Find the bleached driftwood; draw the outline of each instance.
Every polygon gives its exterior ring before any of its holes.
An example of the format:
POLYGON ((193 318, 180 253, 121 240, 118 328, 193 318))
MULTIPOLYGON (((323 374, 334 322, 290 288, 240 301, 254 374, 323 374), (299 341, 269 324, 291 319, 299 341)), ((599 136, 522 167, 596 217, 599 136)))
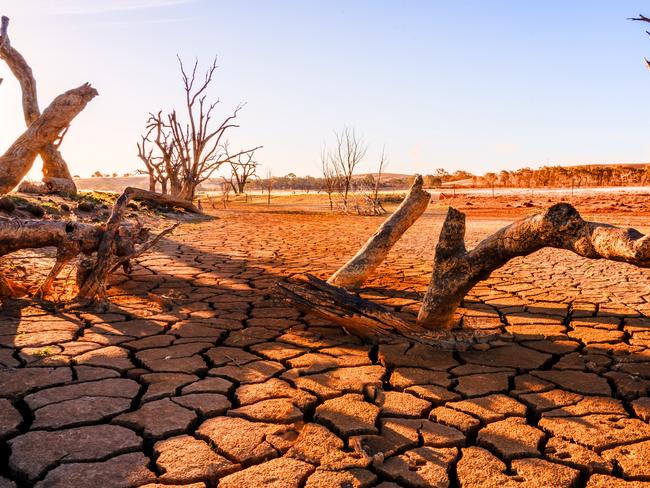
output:
POLYGON ((517 221, 486 238, 470 251, 465 249, 465 215, 453 208, 449 208, 436 248, 431 281, 422 302, 416 324, 410 324, 397 317, 389 309, 360 298, 342 288, 330 285, 324 286, 322 281, 311 277, 307 280, 279 284, 279 289, 286 299, 302 311, 311 312, 341 325, 351 332, 370 340, 384 336, 398 335, 428 343, 432 342, 432 332, 449 329, 455 324, 454 315, 463 298, 473 286, 515 257, 528 255, 545 247, 569 250, 585 258, 619 261, 644 268, 650 267, 650 238, 631 228, 624 229, 607 224, 585 221, 572 205, 561 203, 552 206, 543 212, 517 221))
POLYGON ((650 267, 650 238, 631 228, 624 229, 607 224, 585 221, 574 207, 565 202, 551 206, 543 212, 515 222, 483 240, 471 251, 465 250, 465 214, 449 207, 436 249, 432 277, 418 316, 418 324, 425 328, 450 327, 455 311, 466 294, 476 284, 517 256, 525 256, 546 247, 565 249, 587 258, 620 261, 644 268, 650 267))
MULTIPOLYGON (((2 16, 0 27, 0 59, 4 60, 20 84, 22 95, 22 104, 25 122, 28 127, 38 119, 41 114, 37 96, 36 83, 31 69, 23 56, 11 44, 8 34, 9 17, 2 16)), ((58 142, 50 142, 42 146, 38 152, 43 162, 43 180, 46 186, 51 192, 76 194, 76 187, 67 165, 58 148, 62 138, 59 138, 58 142)))
POLYGON ((77 88, 70 90, 55 98, 45 110, 7 150, 0 158, 0 195, 7 193, 17 186, 31 168, 36 157, 45 146, 55 142, 70 123, 85 107, 88 102, 98 95, 96 90, 86 83, 77 88))
POLYGON ((390 250, 403 234, 425 211, 430 199, 430 194, 423 190, 423 180, 420 175, 416 175, 415 180, 407 195, 392 215, 386 220, 382 224, 355 256, 346 263, 328 279, 328 283, 345 288, 355 288, 361 285, 384 260, 390 250))

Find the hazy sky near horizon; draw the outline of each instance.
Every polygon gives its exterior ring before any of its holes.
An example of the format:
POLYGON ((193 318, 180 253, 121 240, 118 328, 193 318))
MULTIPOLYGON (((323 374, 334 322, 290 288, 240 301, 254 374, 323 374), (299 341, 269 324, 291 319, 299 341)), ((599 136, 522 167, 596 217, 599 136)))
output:
MULTIPOLYGON (((565 164, 650 161, 650 74, 642 58, 650 55, 650 37, 644 32, 650 25, 625 20, 640 13, 650 14, 650 3, 637 0, 541 0, 353 1, 87 0, 2 0, 0 13, 11 17, 9 32, 12 45, 24 55, 36 74, 41 110, 57 95, 88 80, 100 93, 74 121, 61 148, 73 174, 88 176, 94 171, 126 173, 139 167, 135 146, 149 112, 183 105, 176 55, 191 63, 196 56, 203 67, 217 54, 219 67, 211 93, 222 100, 219 113, 225 115, 241 101, 248 102, 230 138, 233 148, 263 145, 258 160, 277 175, 289 173, 318 175, 321 145, 333 141, 333 130, 353 126, 370 146, 362 171, 373 171, 383 144, 390 158, 389 172, 432 174, 435 168, 464 169, 475 173, 546 164, 565 164)), ((19 86, 3 62, 0 66, 0 147, 3 152, 24 129, 19 86)))

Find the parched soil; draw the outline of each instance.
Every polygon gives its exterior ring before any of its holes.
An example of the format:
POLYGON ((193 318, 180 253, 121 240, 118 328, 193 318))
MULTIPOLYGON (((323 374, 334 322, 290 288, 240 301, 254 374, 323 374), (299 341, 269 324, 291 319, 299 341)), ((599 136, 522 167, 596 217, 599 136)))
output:
MULTIPOLYGON (((336 326, 291 309, 274 295, 273 285, 280 279, 308 272, 326 278, 358 249, 382 218, 235 210, 219 211, 217 221, 183 224, 174 236, 140 259, 130 276, 117 273, 109 290, 113 306, 109 311, 49 312, 30 301, 6 302, 0 316, 0 486, 73 487, 188 486, 253 487, 629 487, 650 486, 650 400, 650 272, 617 263, 584 260, 564 251, 546 250, 513 262, 473 289, 465 301, 463 327, 502 334, 497 339, 457 353, 406 343, 366 345, 336 326)), ((404 236, 364 290, 364 296, 394 308, 406 318, 413 318, 428 280, 435 243, 444 213, 433 207, 404 236)), ((507 219, 469 216, 468 245, 508 223, 507 219)), ((30 275, 47 270, 45 258, 26 260, 30 275)), ((618 214, 608 221, 641 225, 642 220, 618 214)))

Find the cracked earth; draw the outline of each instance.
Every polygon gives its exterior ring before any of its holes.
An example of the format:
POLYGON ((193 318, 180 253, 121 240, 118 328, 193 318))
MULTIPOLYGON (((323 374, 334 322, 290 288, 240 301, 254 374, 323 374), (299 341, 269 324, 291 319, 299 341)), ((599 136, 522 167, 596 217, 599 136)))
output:
MULTIPOLYGON (((463 304, 463 327, 482 331, 497 339, 454 352, 406 343, 369 346, 329 323, 289 308, 271 290, 277 280, 307 272, 326 278, 358 249, 381 221, 374 218, 229 211, 210 223, 186 224, 151 253, 140 258, 131 275, 115 274, 109 292, 114 306, 107 312, 50 313, 32 303, 8 303, 0 316, 0 487, 246 487, 569 487, 614 488, 650 486, 650 399, 650 272, 622 264, 581 259, 566 251, 546 250, 512 262, 473 289, 463 304)), ((444 215, 429 210, 396 246, 362 295, 396 309, 401 316, 412 320, 428 280, 435 240, 444 215)), ((469 218, 467 242, 471 245, 508 222, 469 218)), ((37 265, 46 271, 50 263, 43 258, 37 265)))

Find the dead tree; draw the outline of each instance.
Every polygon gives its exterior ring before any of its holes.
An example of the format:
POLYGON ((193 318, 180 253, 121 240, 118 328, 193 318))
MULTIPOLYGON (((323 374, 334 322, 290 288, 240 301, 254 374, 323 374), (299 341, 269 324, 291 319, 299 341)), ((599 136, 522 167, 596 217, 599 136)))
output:
POLYGON ((388 160, 385 153, 385 146, 382 150, 379 163, 378 168, 377 176, 374 182, 374 190, 372 200, 373 208, 376 214, 385 213, 385 209, 383 207, 379 198, 379 192, 381 181, 382 174, 388 164, 388 160))
POLYGON ((171 129, 164 116, 160 110, 157 114, 150 113, 146 126, 147 132, 141 136, 141 142, 137 144, 138 150, 138 155, 145 165, 150 184, 160 183, 162 194, 180 195, 182 186, 182 162, 176 152, 179 146, 173 142, 171 129), (153 147, 147 151, 147 147, 150 143, 153 147))
MULTIPOLYGON (((465 215, 450 207, 443 225, 436 248, 431 281, 423 298, 417 321, 410 325, 385 308, 362 299, 344 289, 310 276, 307 281, 280 283, 279 289, 286 299, 304 312, 311 312, 333 321, 361 336, 373 340, 381 337, 400 335, 428 343, 435 342, 457 323, 455 314, 463 298, 473 286, 515 257, 528 255, 545 247, 569 250, 585 258, 618 261, 644 268, 650 268, 650 238, 631 228, 625 229, 606 224, 584 221, 575 208, 565 202, 549 207, 546 211, 517 221, 483 240, 471 252, 465 249, 465 215)), ((355 269, 348 263, 342 267, 350 277, 345 281, 358 286, 366 279, 368 268, 362 265, 355 269)), ((377 232, 364 247, 363 253, 377 253, 384 256, 383 240, 376 239, 377 232)), ((399 219, 413 221, 411 212, 404 212, 399 219)), ((343 274, 340 269, 332 278, 343 274)), ((396 219, 395 214, 388 219, 396 219)))
MULTIPOLYGON (((647 17, 641 14, 637 17, 632 18, 628 18, 628 20, 646 22, 646 23, 650 23, 650 18, 647 17)), ((646 58, 644 58, 646 65, 646 66, 650 68, 650 61, 646 58)), ((646 31, 647 34, 650 35, 650 31, 646 31)))
MULTIPOLYGON (((229 181, 235 194, 240 195, 244 193, 246 184, 251 177, 256 177, 256 174, 259 163, 253 159, 254 155, 254 150, 249 152, 239 154, 236 159, 229 156, 227 158, 231 168, 231 178, 229 181)), ((227 144, 225 150, 227 156, 227 144)))
MULTIPOLYGON (((63 268, 77 256, 87 256, 79 262, 77 273, 77 284, 79 291, 74 303, 78 305, 86 305, 97 300, 102 301, 106 298, 105 288, 109 273, 121 266, 128 268, 129 261, 139 256, 152 247, 163 237, 173 231, 177 224, 164 230, 153 238, 149 238, 149 232, 139 223, 131 224, 123 222, 125 209, 132 199, 140 199, 160 201, 160 195, 136 188, 128 187, 115 203, 111 215, 106 223, 95 225, 77 222, 6 219, 0 220, 0 256, 24 249, 51 247, 57 248, 55 264, 44 281, 37 289, 35 295, 42 296, 48 295, 54 281, 63 268)), ((23 292, 7 278, 0 276, 0 289, 6 294, 23 292)))
POLYGON ((367 146, 354 130, 346 127, 340 132, 335 132, 335 136, 336 140, 335 147, 327 152, 327 156, 333 169, 340 180, 340 190, 344 212, 348 212, 349 206, 349 195, 352 188, 352 181, 356 169, 363 159, 367 151, 367 146))
POLYGON ((325 190, 328 196, 330 211, 333 211, 333 199, 332 195, 340 189, 340 182, 341 178, 331 160, 325 148, 323 148, 321 152, 321 166, 324 184, 325 184, 325 190))
POLYGON ((5 194, 17 186, 31 168, 36 157, 45 145, 55 143, 60 137, 61 133, 66 130, 73 118, 82 111, 90 100, 99 94, 88 83, 77 88, 70 90, 55 98, 42 114, 31 123, 28 128, 7 150, 0 158, 0 194, 5 194))
MULTIPOLYGON (((162 160, 153 156, 153 148, 148 147, 150 132, 145 135, 141 136, 141 141, 137 143, 138 156, 145 166, 146 167, 146 171, 137 170, 139 174, 147 174, 149 179, 149 191, 156 192, 156 186, 160 179, 162 160)), ((166 193, 164 185, 161 191, 162 195, 166 193)))
POLYGON ((239 111, 245 106, 241 104, 217 126, 213 122, 214 110, 221 101, 207 102, 207 92, 217 67, 215 59, 207 70, 202 81, 197 79, 198 59, 194 64, 190 73, 186 71, 182 61, 178 57, 185 98, 184 116, 175 109, 165 116, 160 112, 156 115, 151 114, 147 129, 156 128, 149 134, 155 134, 152 139, 160 153, 152 156, 163 159, 164 176, 169 180, 171 196, 192 201, 198 186, 209 178, 224 164, 235 161, 237 157, 254 152, 260 146, 231 155, 227 154, 227 142, 224 137, 228 131, 239 126, 236 122, 239 111))
MULTIPOLYGON (((24 58, 11 44, 8 35, 8 29, 9 17, 3 16, 1 20, 0 35, 0 58, 3 59, 20 84, 22 95, 22 104, 25 122, 28 127, 36 121, 41 115, 37 98, 36 83, 31 69, 24 58)), ((38 152, 43 162, 43 180, 46 187, 49 191, 57 193, 76 193, 76 187, 67 165, 59 150, 65 131, 60 134, 57 142, 51 141, 38 148, 38 152)))
POLYGON ((230 191, 232 187, 232 181, 227 180, 224 178, 221 184, 221 198, 223 209, 227 209, 227 206, 229 202, 230 195, 230 191))
POLYGON ((272 174, 270 169, 268 169, 267 172, 266 176, 267 176, 265 183, 267 192, 267 206, 270 206, 271 200, 271 194, 273 187, 273 179, 272 174))

